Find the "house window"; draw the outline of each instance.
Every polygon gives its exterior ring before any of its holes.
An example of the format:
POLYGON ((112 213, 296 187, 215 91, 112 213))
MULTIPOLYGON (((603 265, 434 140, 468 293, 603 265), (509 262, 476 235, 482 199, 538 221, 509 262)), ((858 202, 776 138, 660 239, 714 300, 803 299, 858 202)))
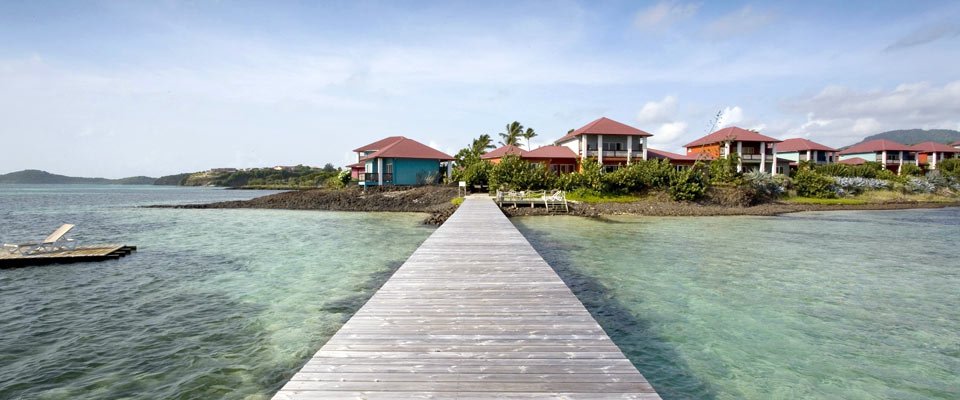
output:
POLYGON ((604 142, 603 145, 604 151, 621 151, 622 149, 622 143, 616 142, 604 142))

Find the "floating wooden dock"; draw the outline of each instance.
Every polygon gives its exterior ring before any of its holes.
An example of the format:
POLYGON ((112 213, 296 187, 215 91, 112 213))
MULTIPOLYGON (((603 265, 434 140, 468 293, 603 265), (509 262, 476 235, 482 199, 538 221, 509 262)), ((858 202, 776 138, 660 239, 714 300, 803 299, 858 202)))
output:
POLYGON ((19 253, 11 253, 7 251, 0 251, 0 268, 8 268, 54 264, 64 264, 82 262, 92 262, 118 259, 130 254, 136 250, 136 246, 118 245, 96 245, 92 246, 79 246, 74 250, 67 250, 35 254, 31 255, 22 255, 19 253))
POLYGON ((660 399, 654 389, 621 352, 567 286, 488 197, 468 197, 455 214, 435 231, 350 320, 336 333, 276 395, 273 399, 529 399, 540 398, 583 399, 660 399))

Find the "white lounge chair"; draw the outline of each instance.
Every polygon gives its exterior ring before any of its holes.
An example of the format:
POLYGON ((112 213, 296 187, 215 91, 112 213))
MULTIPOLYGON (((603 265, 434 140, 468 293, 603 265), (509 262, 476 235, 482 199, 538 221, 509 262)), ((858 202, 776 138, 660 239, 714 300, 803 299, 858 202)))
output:
POLYGON ((78 242, 64 236, 76 225, 70 224, 63 224, 41 242, 37 243, 8 244, 4 244, 3 248, 11 253, 18 252, 23 255, 28 255, 40 253, 52 252, 66 250, 75 250, 78 242))

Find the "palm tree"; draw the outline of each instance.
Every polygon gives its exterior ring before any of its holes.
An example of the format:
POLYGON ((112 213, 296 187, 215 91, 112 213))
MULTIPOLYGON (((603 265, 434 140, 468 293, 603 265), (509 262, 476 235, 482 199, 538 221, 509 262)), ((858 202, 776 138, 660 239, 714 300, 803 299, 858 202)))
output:
POLYGON ((528 150, 532 150, 530 140, 538 135, 535 132, 532 128, 526 128, 526 129, 522 135, 527 141, 527 144, 528 150))
POLYGON ((510 145, 515 146, 519 144, 519 139, 523 134, 523 127, 517 120, 511 123, 506 125, 506 132, 499 133, 499 136, 502 138, 500 144, 503 145, 510 145))
POLYGON ((472 151, 476 154, 480 155, 485 154, 487 150, 495 147, 492 142, 492 137, 488 134, 481 134, 478 138, 473 140, 471 147, 472 151))

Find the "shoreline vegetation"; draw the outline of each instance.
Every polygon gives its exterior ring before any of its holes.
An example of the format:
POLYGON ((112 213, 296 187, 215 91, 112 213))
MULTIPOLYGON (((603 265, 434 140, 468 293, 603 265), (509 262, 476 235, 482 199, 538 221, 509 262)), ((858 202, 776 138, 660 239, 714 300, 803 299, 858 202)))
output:
MULTIPOLYGON (((960 199, 935 195, 913 195, 899 194, 859 196, 851 199, 816 199, 801 197, 791 197, 755 205, 740 205, 724 204, 715 196, 698 202, 675 201, 665 192, 652 192, 642 195, 627 195, 605 198, 572 198, 569 213, 550 212, 543 208, 504 208, 503 212, 509 217, 555 215, 566 215, 596 218, 621 215, 694 217, 699 216, 771 216, 797 212, 814 211, 871 210, 886 210, 960 207, 960 199)), ((367 188, 366 192, 359 188, 297 190, 264 196, 244 201, 232 201, 204 204, 166 205, 149 206, 149 208, 200 209, 269 209, 374 212, 411 212, 428 214, 424 224, 440 225, 454 212, 462 201, 455 187, 441 186, 367 188)))

